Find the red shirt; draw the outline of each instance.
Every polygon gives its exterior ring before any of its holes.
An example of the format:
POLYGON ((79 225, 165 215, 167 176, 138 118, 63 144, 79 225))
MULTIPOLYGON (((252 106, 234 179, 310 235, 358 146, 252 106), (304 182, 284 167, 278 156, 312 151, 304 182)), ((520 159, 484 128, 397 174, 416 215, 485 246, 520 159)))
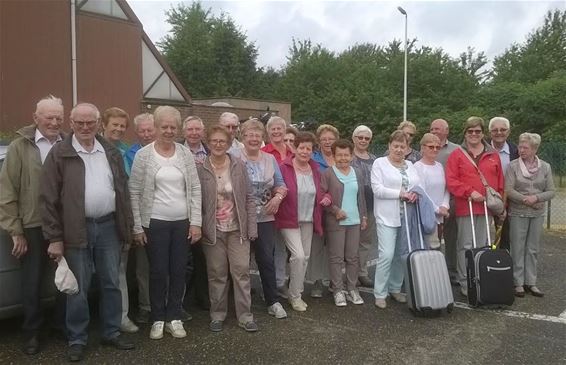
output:
POLYGON ((288 158, 293 156, 293 152, 286 146, 286 155, 282 157, 280 153, 273 145, 273 144, 270 143, 265 145, 265 146, 261 148, 262 151, 270 154, 274 156, 278 164, 280 164, 285 160, 288 158))

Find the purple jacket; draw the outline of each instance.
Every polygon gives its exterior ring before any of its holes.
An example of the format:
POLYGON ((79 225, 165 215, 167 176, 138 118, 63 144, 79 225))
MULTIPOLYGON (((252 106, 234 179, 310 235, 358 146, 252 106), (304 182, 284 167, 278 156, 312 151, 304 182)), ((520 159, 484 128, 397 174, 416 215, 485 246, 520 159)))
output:
MULTIPOLYGON (((298 198, 296 174, 292 162, 292 156, 284 160, 280 166, 282 176, 288 189, 287 195, 280 204, 278 211, 275 215, 275 224, 278 229, 289 228, 299 228, 298 215, 298 198)), ((319 203, 324 196, 320 187, 321 176, 318 164, 311 159, 308 163, 311 167, 316 190, 316 194, 315 203, 313 211, 313 220, 314 232, 319 235, 323 236, 322 221, 322 207, 319 203)))

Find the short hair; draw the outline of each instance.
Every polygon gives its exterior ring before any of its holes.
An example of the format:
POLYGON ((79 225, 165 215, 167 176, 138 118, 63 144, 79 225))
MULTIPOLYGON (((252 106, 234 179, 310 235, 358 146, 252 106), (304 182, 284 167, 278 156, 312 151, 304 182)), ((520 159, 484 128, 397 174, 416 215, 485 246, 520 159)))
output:
POLYGON ((397 130, 401 130, 407 127, 413 128, 416 132, 417 130, 416 125, 412 122, 407 120, 402 122, 398 125, 397 130))
POLYGON ((218 125, 213 125, 208 128, 206 133, 207 137, 207 141, 209 141, 211 136, 216 133, 220 133, 224 135, 227 139, 228 143, 230 142, 232 138, 228 130, 222 126, 217 124, 218 125))
POLYGON ((508 119, 503 117, 495 117, 490 120, 488 125, 488 129, 491 130, 493 124, 496 123, 503 123, 505 127, 505 128, 510 129, 510 123, 508 119))
POLYGON ((192 121, 196 121, 200 122, 201 127, 204 129, 205 127, 204 123, 200 117, 196 116, 189 116, 185 118, 183 122, 183 129, 186 129, 188 122, 192 121))
POLYGON ((140 124, 145 121, 152 121, 150 122, 154 124, 154 117, 152 114, 148 113, 143 113, 134 117, 133 122, 134 128, 137 129, 139 125, 140 124))
POLYGON ((71 109, 70 115, 70 119, 73 120, 73 116, 78 108, 82 107, 86 107, 90 108, 93 112, 97 121, 100 119, 100 112, 98 108, 93 104, 91 103, 82 102, 77 104, 71 109))
POLYGON ((358 134, 363 133, 368 133, 371 139, 372 137, 372 130, 368 127, 364 125, 359 125, 359 126, 355 128, 352 134, 352 137, 356 137, 358 134))
POLYGON ((526 133, 522 133, 519 137, 519 143, 524 141, 528 143, 537 151, 541 143, 541 137, 539 134, 535 133, 531 133, 525 132, 526 133))
POLYGON ((103 112, 102 117, 103 126, 107 126, 109 122, 110 118, 122 118, 126 120, 126 128, 128 127, 129 123, 129 116, 127 112, 120 108, 116 107, 112 107, 107 109, 103 112))
POLYGON ((409 139, 405 133, 401 130, 396 130, 390 135, 388 144, 389 143, 390 144, 394 142, 401 142, 406 144, 407 146, 409 143, 409 139))
POLYGON ((353 153, 354 148, 353 143, 348 140, 344 139, 340 139, 338 140, 332 144, 331 148, 333 155, 336 153, 336 148, 347 149, 345 148, 349 149, 350 153, 353 153))
POLYGON ((440 144, 440 139, 435 135, 431 133, 425 133, 421 139, 420 141, 420 145, 422 146, 432 142, 440 144))
POLYGON ((436 118, 438 119, 434 119, 431 123, 431 127, 433 123, 437 122, 441 123, 444 128, 449 129, 449 125, 447 121, 446 120, 441 118, 436 118))
POLYGON ((257 131, 261 132, 262 136, 265 136, 265 128, 263 124, 259 120, 255 118, 251 118, 244 122, 240 127, 240 134, 244 137, 248 130, 257 130, 257 131))
POLYGON ((334 134, 336 139, 339 139, 339 131, 333 126, 330 124, 326 123, 319 126, 316 131, 316 138, 319 139, 322 134, 323 133, 328 131, 334 134))
POLYGON ((294 145, 297 149, 301 143, 311 143, 313 147, 316 143, 316 139, 317 139, 315 136, 312 132, 302 131, 298 133, 297 134, 295 140, 294 145))
POLYGON ((485 123, 483 119, 479 117, 473 116, 472 116, 468 118, 464 124, 464 130, 463 128, 464 135, 468 129, 471 128, 475 127, 480 126, 483 133, 485 133, 485 123))
POLYGON ((46 105, 46 104, 50 104, 52 103, 60 106, 63 107, 63 104, 62 99, 50 94, 48 96, 44 97, 37 102, 36 107, 36 112, 42 107, 46 105))
POLYGON ((175 108, 171 106, 166 105, 164 106, 158 106, 154 111, 154 122, 156 127, 159 127, 161 123, 161 118, 168 116, 173 117, 175 120, 178 128, 181 128, 181 115, 178 109, 175 108))
POLYGON ((281 117, 277 116, 273 116, 271 117, 270 117, 266 124, 266 129, 268 132, 270 128, 275 124, 281 124, 285 130, 287 126, 286 120, 281 117))
POLYGON ((225 112, 221 114, 219 118, 219 123, 223 123, 221 122, 225 119, 231 119, 238 123, 239 125, 239 118, 235 113, 229 112, 225 112))
POLYGON ((285 133, 286 134, 292 134, 296 137, 298 133, 298 130, 295 128, 290 126, 286 128, 285 133))

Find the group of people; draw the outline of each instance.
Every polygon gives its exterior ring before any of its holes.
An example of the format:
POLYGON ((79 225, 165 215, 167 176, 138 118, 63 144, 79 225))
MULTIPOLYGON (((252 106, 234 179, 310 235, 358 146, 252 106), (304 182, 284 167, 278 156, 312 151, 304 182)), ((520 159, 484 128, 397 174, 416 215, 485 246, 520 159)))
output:
POLYGON ((227 316, 229 287, 232 282, 237 324, 249 333, 259 330, 251 312, 250 257, 255 257, 261 281, 261 290, 269 314, 279 319, 288 317, 281 299, 287 299, 293 311, 306 312, 308 305, 303 299, 305 281, 312 282, 311 297, 322 297, 326 283, 337 307, 364 303, 357 287, 373 287, 376 307, 387 308, 386 297, 405 303, 402 256, 419 242, 433 249, 443 249, 463 295, 467 295, 464 251, 472 246, 472 225, 480 247, 487 244, 484 203, 486 192, 480 172, 490 186, 508 199, 507 213, 493 218, 504 227, 504 241, 511 242, 516 296, 544 294, 536 287, 537 257, 544 216, 544 203, 555 195, 550 166, 536 156, 541 136, 530 133, 520 134, 518 148, 506 140, 510 129, 509 120, 497 116, 489 122, 490 142, 484 140, 484 120, 473 116, 465 122, 462 146, 448 141, 449 128, 446 120, 436 119, 420 141, 420 151, 411 147, 417 130, 414 124, 404 120, 390 136, 386 155, 379 158, 370 152, 373 131, 365 125, 356 126, 351 139, 340 139, 340 132, 330 124, 319 125, 315 134, 291 129, 284 119, 273 115, 265 125, 254 117, 242 123, 235 113, 226 112, 208 130, 197 115, 183 119, 176 107, 158 106, 152 114, 141 114, 132 119, 138 143, 128 146, 123 139, 131 120, 123 109, 112 107, 101 114, 95 104, 81 103, 72 108, 69 118, 72 133, 63 135, 64 108, 61 99, 51 96, 38 101, 32 125, 22 128, 10 146, 0 176, 0 226, 13 237, 13 255, 22 261, 25 353, 32 354, 39 352, 39 331, 42 321, 39 299, 40 280, 49 258, 59 262, 63 256, 77 279, 79 294, 57 296, 58 324, 68 337, 70 361, 83 359, 89 321, 88 293, 95 271, 99 292, 102 344, 125 350, 135 346, 120 333, 140 330, 131 319, 126 276, 128 259, 135 258, 138 305, 136 323, 151 323, 150 339, 161 339, 165 331, 178 339, 187 336, 183 322, 191 318, 184 307, 190 297, 202 308, 210 311, 210 331, 221 332, 227 316), (431 221, 433 229, 420 236, 408 216, 420 211, 421 221, 431 221), (372 249, 379 249, 374 279, 369 278, 367 263, 372 249))

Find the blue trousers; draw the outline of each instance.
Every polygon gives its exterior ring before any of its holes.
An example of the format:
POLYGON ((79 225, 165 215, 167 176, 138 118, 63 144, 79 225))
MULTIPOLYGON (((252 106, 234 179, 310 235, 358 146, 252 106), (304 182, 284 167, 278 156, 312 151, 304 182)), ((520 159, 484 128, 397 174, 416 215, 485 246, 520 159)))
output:
POLYGON ((402 227, 389 227, 377 222, 378 250, 378 258, 375 275, 374 286, 374 294, 375 298, 383 299, 387 297, 388 293, 400 293, 404 278, 404 270, 402 258, 402 254, 406 252, 406 248, 401 247, 402 244, 399 240, 399 231, 402 227))

